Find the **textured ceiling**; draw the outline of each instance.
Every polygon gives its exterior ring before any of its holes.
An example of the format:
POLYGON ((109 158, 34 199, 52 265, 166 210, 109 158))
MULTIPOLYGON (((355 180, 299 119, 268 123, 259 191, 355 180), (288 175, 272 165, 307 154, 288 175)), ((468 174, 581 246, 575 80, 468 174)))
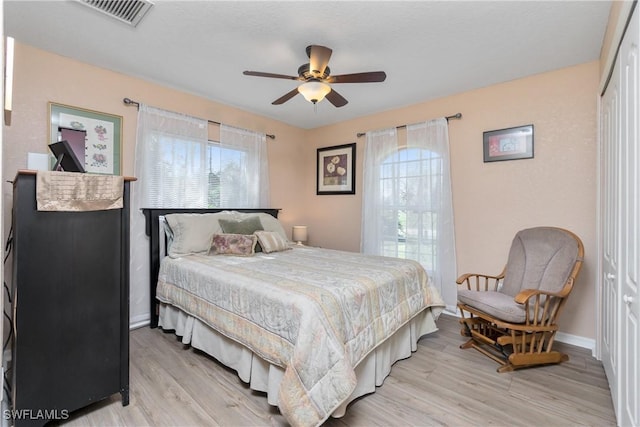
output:
MULTIPOLYGON (((72 1, 3 1, 5 33, 20 42, 88 63, 171 87, 303 128, 313 128, 523 77, 598 59, 611 2, 599 1, 407 1, 375 2, 361 1, 258 2, 238 1, 176 1, 156 0, 153 8, 136 28, 129 26, 72 1), (241 71, 250 70, 295 75, 299 66, 307 61, 305 47, 310 44, 324 45, 334 49, 329 65, 333 75, 382 70, 388 74, 385 83, 338 84, 333 87, 350 102, 338 109, 325 100, 315 108, 300 95, 278 107, 270 103, 297 86, 295 81, 244 76, 241 71)), ((442 111, 444 116, 457 111, 442 111)), ((132 96, 124 93, 113 96, 132 96)))

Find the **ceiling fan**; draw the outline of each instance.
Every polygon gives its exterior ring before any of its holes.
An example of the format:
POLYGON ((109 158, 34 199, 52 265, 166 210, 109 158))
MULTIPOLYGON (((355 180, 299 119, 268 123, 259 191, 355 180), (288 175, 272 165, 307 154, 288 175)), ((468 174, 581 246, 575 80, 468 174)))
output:
POLYGON ((303 82, 300 86, 272 102, 273 105, 279 105, 284 103, 300 93, 311 103, 315 104, 325 98, 336 107, 341 107, 347 104, 347 100, 333 89, 329 84, 342 83, 362 83, 381 82, 386 79, 386 73, 382 71, 355 73, 332 76, 328 64, 332 52, 330 48, 317 45, 310 45, 305 49, 310 62, 302 65, 298 69, 298 76, 294 76, 254 71, 244 71, 243 75, 294 80, 303 82))

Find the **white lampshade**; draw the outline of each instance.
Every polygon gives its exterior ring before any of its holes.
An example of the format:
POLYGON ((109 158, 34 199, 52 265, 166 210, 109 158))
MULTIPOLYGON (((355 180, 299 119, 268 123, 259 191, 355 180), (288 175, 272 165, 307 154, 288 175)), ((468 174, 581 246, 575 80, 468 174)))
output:
POLYGON ((308 236, 307 235, 307 226, 293 226, 292 237, 293 240, 297 242, 298 245, 302 245, 302 241, 303 242, 307 241, 308 236))
POLYGON ((326 95, 333 89, 327 84, 322 82, 316 81, 310 81, 303 84, 298 87, 298 91, 303 95, 306 100, 314 104, 323 100, 326 95))

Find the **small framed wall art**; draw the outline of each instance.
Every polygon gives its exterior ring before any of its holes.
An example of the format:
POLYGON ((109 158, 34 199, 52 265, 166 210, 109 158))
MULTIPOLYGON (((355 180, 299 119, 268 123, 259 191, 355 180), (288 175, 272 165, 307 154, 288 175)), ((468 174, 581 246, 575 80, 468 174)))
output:
POLYGON ((317 195, 346 194, 355 194, 355 153, 356 143, 320 148, 317 149, 317 195))
POLYGON ((86 172, 111 175, 121 175, 122 143, 122 117, 115 115, 49 102, 50 123, 50 130, 49 143, 67 140, 74 153, 83 164, 86 172))
POLYGON ((489 162, 509 160, 534 158, 534 129, 533 125, 523 125, 525 126, 514 127, 505 129, 489 131, 483 133, 483 146, 484 162, 489 162))

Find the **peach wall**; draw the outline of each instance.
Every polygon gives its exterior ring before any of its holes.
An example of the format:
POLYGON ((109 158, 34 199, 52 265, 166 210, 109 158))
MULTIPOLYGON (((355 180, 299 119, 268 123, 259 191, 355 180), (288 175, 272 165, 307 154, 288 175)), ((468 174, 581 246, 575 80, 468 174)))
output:
MULTIPOLYGON (((560 70, 313 130, 302 130, 192 95, 41 51, 18 42, 16 48, 15 105, 11 127, 4 127, 4 182, 12 179, 18 169, 26 167, 26 152, 46 152, 48 125, 47 102, 52 101, 124 116, 124 175, 133 175, 133 160, 136 120, 136 109, 122 104, 122 97, 128 97, 158 107, 277 135, 277 140, 268 142, 269 150, 272 206, 282 208, 281 218, 289 234, 294 223, 309 225, 309 244, 353 251, 360 250, 363 138, 356 138, 357 132, 416 122, 461 112, 464 118, 450 121, 450 135, 458 262, 459 271, 497 272, 501 269, 513 234, 520 228, 543 224, 567 227, 583 237, 586 249, 586 264, 563 319, 565 333, 593 339, 595 335, 593 310, 595 303, 596 96, 599 74, 597 62, 560 70), (316 148, 357 141, 356 194, 335 196, 315 195, 316 148), (531 123, 535 126, 535 159, 483 164, 482 159, 482 132, 531 123)), ((5 183, 3 189, 5 212, 11 207, 11 185, 5 183)))
POLYGON ((354 251, 359 250, 361 220, 362 170, 364 138, 355 138, 358 132, 417 122, 461 112, 463 119, 449 121, 458 269, 459 273, 468 272, 500 273, 512 238, 519 229, 540 225, 550 225, 568 228, 581 236, 586 248, 586 263, 562 320, 563 332, 592 339, 596 337, 594 320, 596 271, 596 216, 597 94, 599 75, 598 61, 460 94, 311 131, 306 145, 307 170, 315 171, 315 148, 357 141, 357 176, 356 195, 315 196, 315 176, 309 172, 304 178, 305 191, 304 205, 311 207, 306 214, 309 228, 310 244, 354 251), (482 132, 527 124, 534 124, 535 154, 534 159, 489 163, 483 163, 482 132))
MULTIPOLYGON (((300 191, 297 177, 303 173, 302 165, 290 159, 299 158, 305 131, 196 96, 55 55, 17 42, 16 46, 15 99, 11 126, 3 128, 4 142, 4 161, 3 188, 5 211, 11 207, 11 186, 5 182, 13 179, 17 169, 26 168, 27 152, 47 153, 48 133, 48 105, 49 101, 123 116, 123 175, 134 175, 134 148, 137 114, 136 108, 123 104, 122 99, 126 97, 154 106, 232 125, 276 135, 276 140, 268 139, 268 153, 271 165, 270 181, 273 189, 271 193, 272 206, 283 208, 282 217, 287 226, 294 223, 302 214, 301 204, 289 202, 290 194, 300 191)), ((217 126, 211 126, 211 138, 217 138, 217 126)))

